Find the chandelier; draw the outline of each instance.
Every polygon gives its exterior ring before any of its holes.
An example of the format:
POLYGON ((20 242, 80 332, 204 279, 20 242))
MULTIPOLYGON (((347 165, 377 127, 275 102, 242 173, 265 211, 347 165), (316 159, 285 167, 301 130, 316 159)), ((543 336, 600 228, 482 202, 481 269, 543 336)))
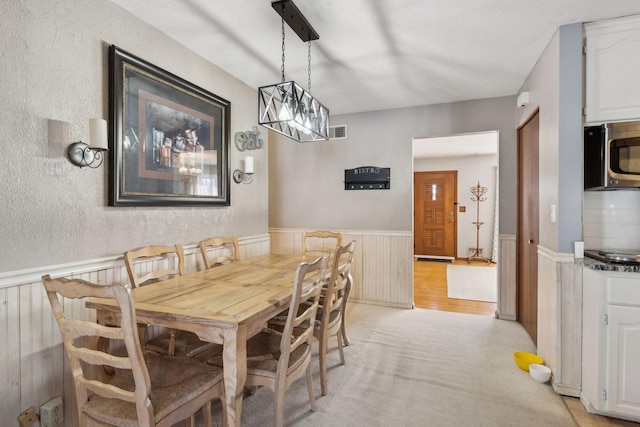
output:
POLYGON ((295 140, 299 142, 308 142, 320 140, 329 140, 329 110, 319 101, 311 95, 311 40, 317 40, 319 36, 291 0, 280 0, 272 3, 272 6, 282 18, 282 51, 281 82, 272 85, 260 87, 258 91, 259 103, 259 124, 295 140), (304 42, 308 42, 308 87, 306 91, 294 81, 285 81, 285 21, 304 42))

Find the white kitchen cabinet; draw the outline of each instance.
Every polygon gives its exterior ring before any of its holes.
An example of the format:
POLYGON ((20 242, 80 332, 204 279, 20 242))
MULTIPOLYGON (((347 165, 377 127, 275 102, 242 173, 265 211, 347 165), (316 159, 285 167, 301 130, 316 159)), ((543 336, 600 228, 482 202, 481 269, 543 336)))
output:
POLYGON ((583 275, 583 343, 582 386, 581 399, 589 411, 636 421, 640 421, 640 273, 602 271, 585 268, 583 275))
POLYGON ((640 119, 640 15, 627 17, 614 19, 585 24, 584 31, 586 46, 586 82, 585 86, 586 104, 586 123, 640 119))

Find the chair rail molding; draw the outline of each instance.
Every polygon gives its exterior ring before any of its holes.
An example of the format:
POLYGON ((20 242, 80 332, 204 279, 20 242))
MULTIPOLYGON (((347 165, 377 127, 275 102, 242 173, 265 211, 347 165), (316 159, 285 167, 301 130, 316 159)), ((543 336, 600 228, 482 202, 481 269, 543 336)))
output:
MULTIPOLYGON (((0 273, 0 289, 8 287, 32 283, 40 281, 43 275, 48 274, 53 277, 74 276, 124 267, 122 254, 55 265, 41 266, 28 269, 0 273)), ((269 253, 270 245, 268 234, 238 238, 241 258, 252 257, 269 253)), ((184 246, 187 269, 201 268, 200 252, 197 243, 184 246)))

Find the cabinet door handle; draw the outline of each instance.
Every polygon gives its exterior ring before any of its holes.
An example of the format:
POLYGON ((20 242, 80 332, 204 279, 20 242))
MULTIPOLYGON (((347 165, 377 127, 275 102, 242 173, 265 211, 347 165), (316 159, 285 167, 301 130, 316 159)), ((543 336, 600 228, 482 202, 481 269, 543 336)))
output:
POLYGON ((529 239, 528 242, 530 244, 534 243, 533 239, 529 239))

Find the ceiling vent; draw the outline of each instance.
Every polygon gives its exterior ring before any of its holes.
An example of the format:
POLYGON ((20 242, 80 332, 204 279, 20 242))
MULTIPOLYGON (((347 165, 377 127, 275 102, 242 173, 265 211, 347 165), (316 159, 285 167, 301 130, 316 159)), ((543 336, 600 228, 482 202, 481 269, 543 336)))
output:
POLYGON ((346 139, 347 137, 347 126, 345 125, 340 125, 336 126, 330 126, 329 131, 329 138, 330 140, 337 139, 346 139))

